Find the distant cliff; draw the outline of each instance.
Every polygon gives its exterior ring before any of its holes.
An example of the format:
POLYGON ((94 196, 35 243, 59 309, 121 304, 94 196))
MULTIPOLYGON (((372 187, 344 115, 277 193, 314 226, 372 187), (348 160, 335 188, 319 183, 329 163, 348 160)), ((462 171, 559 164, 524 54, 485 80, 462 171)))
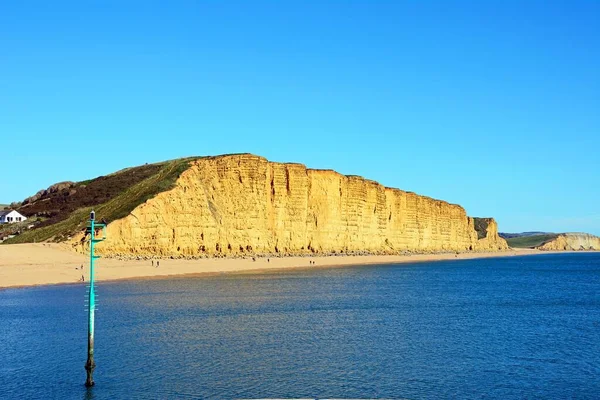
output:
POLYGON ((585 233, 563 233, 565 234, 560 234, 556 237, 548 241, 537 247, 539 250, 558 251, 596 250, 600 250, 600 237, 599 237, 585 233))
MULTIPOLYGON (((407 251, 421 252, 502 250, 507 248, 506 241, 498 236, 497 225, 492 218, 470 218, 460 206, 384 186, 357 176, 345 176, 330 170, 311 170, 300 164, 283 164, 270 162, 259 156, 243 154, 200 158, 190 161, 189 167, 179 175, 172 188, 159 193, 136 207, 126 216, 111 222, 108 227, 108 240, 98 245, 98 253, 108 255, 215 256, 234 254, 277 253, 281 254, 371 252, 391 254, 407 251)), ((75 247, 79 246, 80 234, 71 240, 75 247)))

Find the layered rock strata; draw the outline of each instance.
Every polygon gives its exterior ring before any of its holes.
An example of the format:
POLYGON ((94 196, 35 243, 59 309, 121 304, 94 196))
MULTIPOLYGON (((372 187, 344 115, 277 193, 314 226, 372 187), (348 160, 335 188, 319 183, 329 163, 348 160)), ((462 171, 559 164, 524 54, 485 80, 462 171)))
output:
POLYGON ((282 254, 371 252, 385 254, 395 254, 406 251, 420 252, 506 250, 506 241, 498 236, 496 222, 492 219, 479 219, 468 217, 463 207, 385 186, 357 176, 345 176, 333 171, 307 169, 304 165, 275 163, 254 155, 244 154, 202 158, 191 162, 189 169, 182 173, 173 189, 159 194, 133 210, 130 215, 108 224, 108 239, 97 247, 99 253, 104 255, 210 256, 277 253, 282 254))
POLYGON ((559 235, 555 238, 543 244, 537 248, 541 250, 552 251, 568 251, 591 250, 600 250, 600 237, 599 237, 585 233, 567 233, 559 235))

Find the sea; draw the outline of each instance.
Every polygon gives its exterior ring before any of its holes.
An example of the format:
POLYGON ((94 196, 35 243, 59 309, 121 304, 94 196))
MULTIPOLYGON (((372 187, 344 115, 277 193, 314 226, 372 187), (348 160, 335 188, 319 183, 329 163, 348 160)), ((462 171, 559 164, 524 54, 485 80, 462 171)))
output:
POLYGON ((84 284, 0 290, 0 399, 231 399, 235 398, 442 399, 600 399, 600 253, 577 253, 334 268, 324 268, 261 273, 111 282, 98 284, 98 310, 96 314, 94 387, 86 389, 87 321, 84 284))

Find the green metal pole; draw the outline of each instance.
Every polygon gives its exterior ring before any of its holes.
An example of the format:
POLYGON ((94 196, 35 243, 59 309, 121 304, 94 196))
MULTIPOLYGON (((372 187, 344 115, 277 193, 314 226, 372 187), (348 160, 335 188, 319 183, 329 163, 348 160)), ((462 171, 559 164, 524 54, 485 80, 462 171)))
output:
POLYGON ((95 258, 94 254, 95 238, 95 212, 92 211, 90 218, 91 233, 90 248, 90 275, 89 280, 90 284, 89 289, 89 302, 88 306, 89 311, 88 326, 88 355, 85 367, 87 372, 86 387, 90 387, 94 386, 93 376, 93 372, 96 366, 94 359, 94 324, 95 310, 94 265, 95 258))

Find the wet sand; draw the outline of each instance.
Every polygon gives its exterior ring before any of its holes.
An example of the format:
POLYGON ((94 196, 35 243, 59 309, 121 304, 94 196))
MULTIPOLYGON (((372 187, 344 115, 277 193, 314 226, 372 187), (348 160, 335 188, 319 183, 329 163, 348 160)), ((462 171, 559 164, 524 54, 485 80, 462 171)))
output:
MULTIPOLYGON (((156 259, 153 266, 151 260, 136 260, 98 259, 96 265, 96 279, 100 281, 145 278, 157 278, 173 276, 231 273, 255 273, 270 270, 283 270, 291 268, 312 268, 355 265, 405 263, 441 260, 452 260, 497 257, 542 254, 551 253, 535 250, 516 249, 500 252, 427 254, 390 256, 329 256, 268 258, 245 259, 235 258, 203 259, 194 260, 174 259, 160 259, 160 266, 156 267, 156 259)), ((59 244, 40 243, 30 244, 0 245, 0 288, 21 287, 52 284, 80 284, 82 274, 88 280, 89 257, 71 251, 59 244)))

